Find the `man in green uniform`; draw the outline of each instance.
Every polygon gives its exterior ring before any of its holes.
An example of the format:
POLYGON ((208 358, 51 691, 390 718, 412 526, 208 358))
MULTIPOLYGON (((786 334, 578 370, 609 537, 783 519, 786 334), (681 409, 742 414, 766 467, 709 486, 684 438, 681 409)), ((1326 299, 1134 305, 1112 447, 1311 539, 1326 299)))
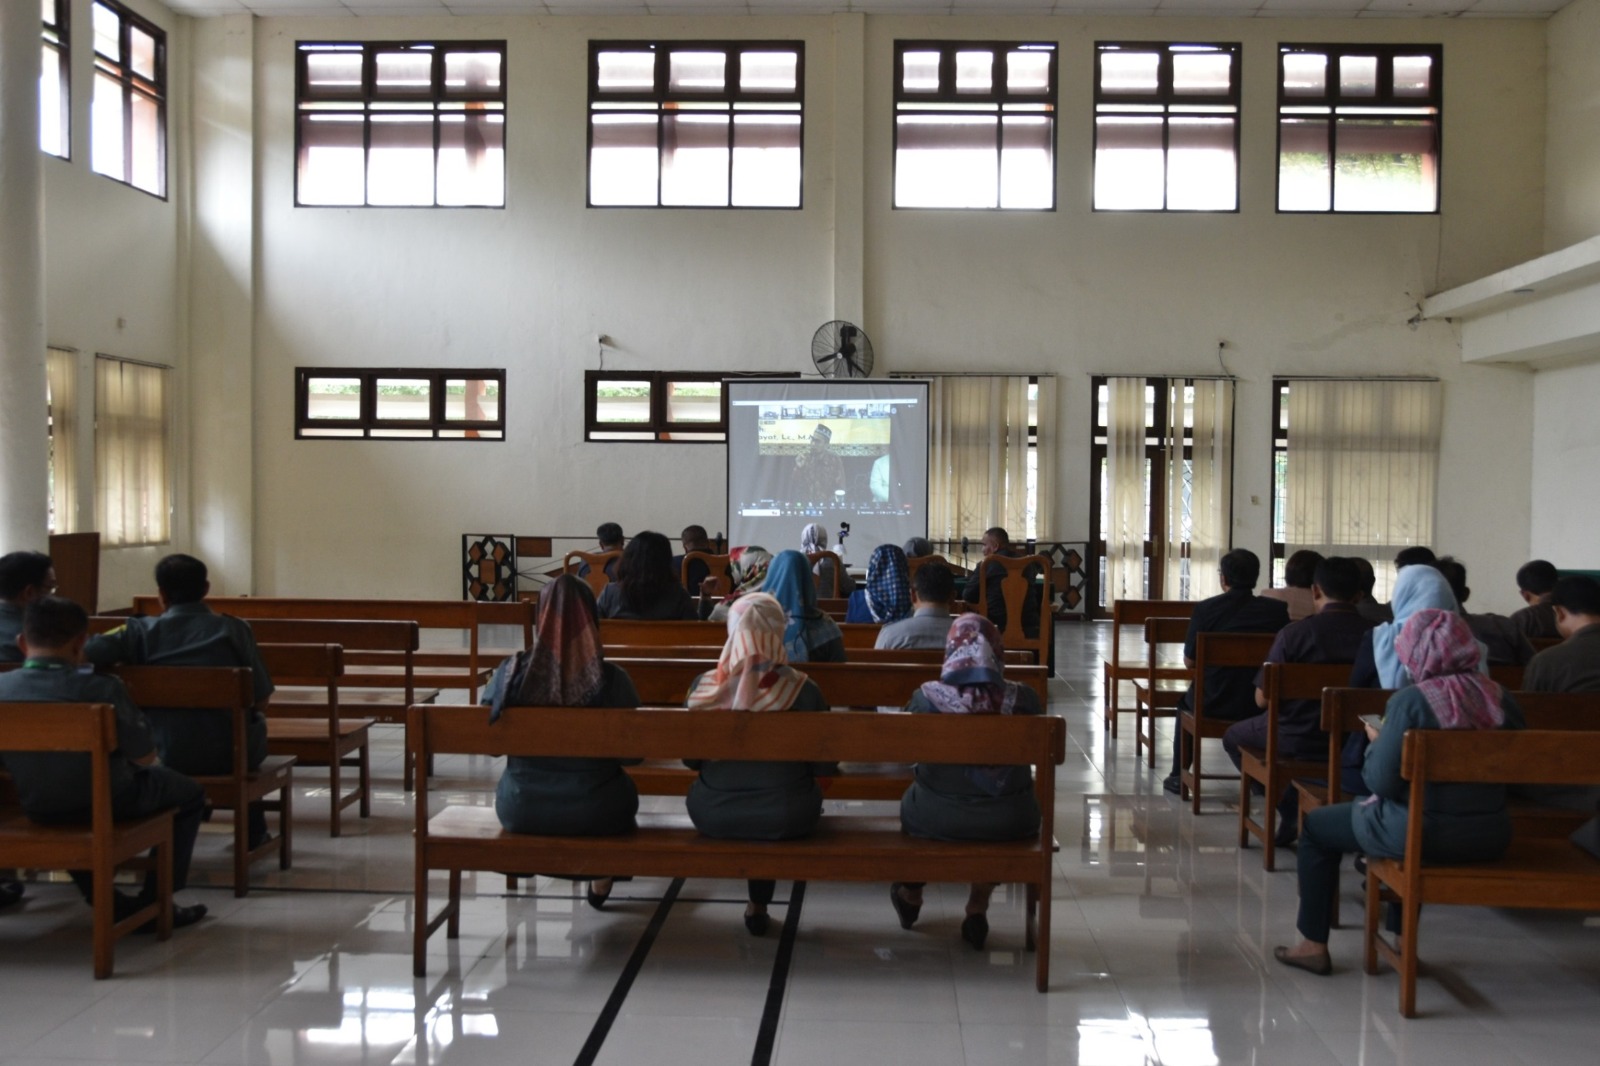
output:
POLYGON ((23 657, 19 641, 22 629, 23 611, 32 600, 55 591, 56 577, 50 556, 32 551, 19 551, 0 556, 0 663, 21 662, 23 657))
MULTIPOLYGON (((46 595, 31 602, 24 614, 22 645, 26 656, 22 668, 0 674, 0 715, 6 702, 106 703, 116 708, 118 745, 110 761, 113 816, 119 820, 141 818, 174 807, 172 869, 174 890, 184 888, 204 805, 204 790, 193 779, 157 763, 148 725, 118 680, 80 670, 87 631, 87 615, 80 606, 64 598, 46 595)), ((5 752, 5 764, 12 775, 21 807, 30 819, 41 824, 82 824, 91 821, 92 784, 86 759, 79 754, 44 752, 5 752)), ((157 873, 149 871, 140 897, 116 896, 117 917, 130 915, 155 897, 157 873)), ((173 926, 192 925, 207 913, 204 905, 173 906, 173 926)), ((92 900, 92 877, 86 870, 70 873, 87 900, 92 900)))

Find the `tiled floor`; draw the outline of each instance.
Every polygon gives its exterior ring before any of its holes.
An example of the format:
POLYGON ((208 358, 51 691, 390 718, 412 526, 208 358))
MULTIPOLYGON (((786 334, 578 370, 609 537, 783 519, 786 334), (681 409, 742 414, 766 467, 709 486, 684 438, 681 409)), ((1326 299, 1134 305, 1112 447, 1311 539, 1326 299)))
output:
MULTIPOLYGON (((1266 953, 1292 937, 1296 891, 1291 852, 1276 875, 1262 873, 1259 851, 1238 852, 1233 817, 1214 802, 1198 820, 1160 791, 1158 777, 1133 760, 1130 721, 1115 744, 1100 727, 1098 665, 1104 626, 1062 626, 1050 709, 1069 721, 1069 757, 1061 770, 1051 992, 1033 991, 1033 959, 1021 950, 1021 893, 997 893, 989 949, 975 954, 957 939, 964 888, 932 886, 917 930, 900 931, 881 885, 808 884, 781 999, 770 993, 780 938, 752 939, 741 925, 742 884, 687 882, 612 1018, 601 1016, 667 885, 655 879, 621 884, 604 914, 586 907, 566 882, 539 880, 532 894, 506 896, 499 876, 470 877, 461 939, 433 938, 428 979, 410 978, 412 804, 399 788, 399 731, 380 738, 374 816, 335 841, 325 835, 326 793, 304 774, 293 871, 259 868, 251 896, 237 901, 226 888, 229 840, 221 823, 201 836, 190 899, 207 902, 213 915, 164 944, 133 937, 119 946, 115 979, 91 980, 88 912, 68 884, 35 884, 21 909, 0 913, 0 1065, 88 1063, 736 1063, 772 1061, 803 1066, 1065 1063, 1188 1066, 1246 1063, 1347 1066, 1594 1063, 1600 1028, 1600 924, 1572 915, 1441 908, 1426 913, 1419 1020, 1397 1017, 1395 976, 1361 974, 1356 930, 1335 932, 1336 975, 1326 980, 1278 968, 1266 953)), ((495 763, 464 759, 444 765, 450 802, 489 802, 495 763)), ((1353 878, 1347 878, 1347 920, 1359 920, 1353 878)))

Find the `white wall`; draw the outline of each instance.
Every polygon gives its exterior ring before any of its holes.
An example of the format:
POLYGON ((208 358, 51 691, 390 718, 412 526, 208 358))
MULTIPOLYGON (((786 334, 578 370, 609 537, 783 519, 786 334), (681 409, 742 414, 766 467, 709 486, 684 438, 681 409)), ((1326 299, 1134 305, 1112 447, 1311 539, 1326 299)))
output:
POLYGON ((1600 495, 1594 491, 1600 464, 1600 421, 1595 418, 1595 400, 1600 394, 1600 362, 1540 373, 1535 376, 1535 408, 1538 414, 1534 429, 1533 503, 1535 516, 1530 555, 1545 558, 1561 567, 1593 569, 1600 564, 1600 495))
POLYGON ((1600 233, 1600 59, 1600 0, 1576 0, 1548 22, 1548 133, 1546 165, 1548 175, 1545 250, 1555 251, 1600 233))

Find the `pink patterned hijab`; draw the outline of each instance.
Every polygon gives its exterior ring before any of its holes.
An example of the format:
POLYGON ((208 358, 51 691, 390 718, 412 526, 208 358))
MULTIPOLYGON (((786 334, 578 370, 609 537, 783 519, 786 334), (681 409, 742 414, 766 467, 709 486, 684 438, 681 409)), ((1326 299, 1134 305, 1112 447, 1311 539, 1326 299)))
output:
POLYGON ((791 707, 808 678, 788 665, 783 636, 789 620, 777 600, 769 593, 757 592, 741 595, 728 608, 729 636, 715 668, 699 678, 688 696, 687 706, 692 709, 724 709, 758 711, 784 711, 791 707))
POLYGON ((939 681, 922 684, 921 692, 940 713, 961 714, 1010 714, 1014 710, 1018 686, 1004 681, 1002 641, 996 626, 984 616, 970 612, 959 615, 952 623, 947 637, 945 657, 939 681))
POLYGON ((1496 729, 1504 723, 1501 686, 1479 674, 1480 647, 1464 620, 1454 611, 1426 608, 1413 613, 1406 621, 1395 643, 1398 657, 1416 683, 1443 729, 1496 729))

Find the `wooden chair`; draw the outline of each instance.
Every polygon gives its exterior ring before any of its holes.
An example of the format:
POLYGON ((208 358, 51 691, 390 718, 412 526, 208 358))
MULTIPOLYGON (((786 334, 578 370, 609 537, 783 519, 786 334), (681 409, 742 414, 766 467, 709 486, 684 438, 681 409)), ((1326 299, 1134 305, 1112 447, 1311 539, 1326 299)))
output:
POLYGON ((338 644, 260 644, 263 661, 277 684, 321 689, 321 705, 267 705, 268 754, 293 756, 301 766, 327 766, 330 780, 330 837, 341 836, 343 809, 357 804, 360 818, 371 817, 370 732, 376 718, 341 718, 338 683, 343 671, 343 650, 338 644), (357 772, 357 786, 348 792, 343 788, 342 770, 349 768, 357 772))
POLYGON ((1200 814, 1201 783, 1205 778, 1237 780, 1234 774, 1204 774, 1202 768, 1203 739, 1219 739, 1234 720, 1222 720, 1205 716, 1205 672, 1208 667, 1242 668, 1257 669, 1264 663, 1274 638, 1274 634, 1209 632, 1198 634, 1194 671, 1193 708, 1180 714, 1178 725, 1181 732, 1180 754, 1189 754, 1189 766, 1185 768, 1180 757, 1180 779, 1183 795, 1190 800, 1193 814, 1200 814))
POLYGON ((1556 637, 1529 637, 1529 643, 1534 649, 1536 653, 1558 645, 1563 642, 1564 638, 1556 637))
POLYGON ((908 558, 908 572, 913 578, 920 567, 927 563, 936 563, 946 568, 959 577, 964 577, 967 571, 958 565, 950 561, 940 554, 935 554, 908 558))
POLYGON ((819 598, 839 599, 842 595, 841 575, 844 571, 844 562, 838 554, 830 550, 807 553, 807 559, 813 569, 819 598), (825 585, 822 573, 817 571, 818 564, 825 560, 832 560, 832 566, 829 571, 830 577, 825 585))
POLYGON ((1156 723, 1158 718, 1176 718, 1179 701, 1191 682, 1192 674, 1186 667, 1166 665, 1162 651, 1175 645, 1181 649, 1186 639, 1189 620, 1183 617, 1150 619, 1145 620, 1144 635, 1147 657, 1144 677, 1135 680, 1135 701, 1136 759, 1141 748, 1146 751, 1147 766, 1154 769, 1156 756, 1156 723))
POLYGON ((269 755, 257 770, 249 770, 246 713, 255 703, 250 669, 176 666, 120 666, 111 671, 123 681, 134 701, 141 706, 193 710, 197 713, 230 713, 233 733, 232 771, 225 775, 190 775, 204 787, 209 802, 216 808, 233 810, 234 847, 233 866, 234 895, 239 898, 249 893, 248 868, 253 861, 276 851, 280 870, 291 866, 292 838, 293 756, 269 755), (278 815, 278 835, 251 850, 248 842, 247 807, 257 802, 278 815))
POLYGON ((118 746, 115 708, 106 704, 7 703, 0 717, 0 750, 15 752, 86 752, 92 781, 89 825, 40 825, 32 822, 18 807, 0 807, 0 865, 44 869, 85 869, 93 873, 93 968, 96 979, 109 978, 113 971, 115 941, 154 920, 159 941, 171 937, 172 899, 173 809, 142 818, 115 822, 112 811, 110 755, 118 746), (115 916, 114 874, 118 866, 136 859, 153 848, 157 885, 156 899, 120 921, 115 916))
POLYGON ((1505 664, 1491 664, 1489 668, 1489 676, 1494 681, 1511 692, 1519 691, 1523 683, 1524 667, 1519 665, 1505 664))
POLYGON ((1005 571, 1000 584, 1007 625, 1000 631, 1006 649, 1031 649, 1040 665, 1051 663, 1054 615, 1050 603, 1053 563, 1047 555, 1017 557, 990 555, 979 564, 978 570, 982 577, 978 584, 979 598, 975 609, 986 617, 990 615, 988 567, 998 566, 1005 571), (1037 616, 1037 633, 1033 636, 1026 635, 1027 622, 1037 616))
POLYGON ((566 554, 563 560, 562 573, 578 576, 580 568, 586 563, 590 569, 580 578, 588 584, 596 598, 612 579, 605 569, 610 562, 621 558, 622 551, 593 552, 571 551, 566 554))
POLYGON ((717 580, 716 595, 723 596, 730 594, 734 586, 733 575, 733 564, 730 555, 697 551, 686 553, 682 561, 680 580, 691 596, 698 596, 701 590, 697 587, 689 587, 689 576, 691 561, 703 562, 709 573, 709 577, 717 580))
POLYGON ((1275 870, 1277 805, 1284 792, 1296 777, 1313 778, 1321 767, 1315 760, 1285 758, 1280 752, 1279 735, 1283 702, 1293 700, 1321 700, 1323 691, 1347 684, 1350 673, 1350 664, 1271 663, 1265 666, 1266 720, 1266 742, 1263 748, 1241 747, 1240 782, 1239 839, 1241 849, 1248 847, 1248 839, 1253 834, 1262 841, 1264 870, 1275 870), (1264 812, 1259 823, 1251 818, 1252 783, 1259 783, 1264 790, 1264 812))
MULTIPOLYGON (((1124 626, 1141 626, 1151 618, 1162 617, 1187 619, 1192 615, 1194 603, 1187 601, 1153 600, 1116 600, 1112 605, 1112 646, 1110 656, 1102 660, 1104 716, 1110 735, 1114 740, 1118 735, 1119 713, 1137 708, 1120 706, 1120 682, 1135 681, 1146 676, 1147 662, 1145 658, 1124 657, 1121 640, 1124 626)), ((1162 674, 1167 678, 1186 678, 1189 672, 1180 666, 1162 674)))

